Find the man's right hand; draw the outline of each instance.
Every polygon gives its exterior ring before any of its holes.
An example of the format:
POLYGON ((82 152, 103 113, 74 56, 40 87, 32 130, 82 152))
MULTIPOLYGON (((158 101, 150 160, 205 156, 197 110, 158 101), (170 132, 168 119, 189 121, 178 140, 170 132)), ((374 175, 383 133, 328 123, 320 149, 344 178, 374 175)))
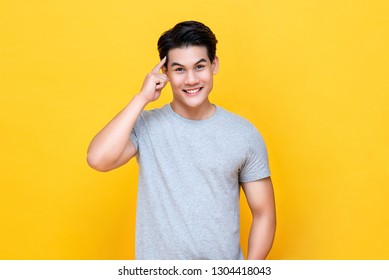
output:
POLYGON ((118 167, 124 164, 136 155, 137 151, 134 144, 129 138, 137 120, 144 108, 148 103, 156 100, 160 97, 161 91, 168 82, 168 77, 160 72, 161 69, 166 62, 166 58, 163 58, 146 77, 140 93, 134 96, 130 103, 118 114, 94 137, 89 146, 87 157, 88 164, 93 168, 99 171, 108 171, 118 167))
POLYGON ((162 68, 166 61, 166 57, 164 57, 153 69, 146 77, 144 81, 140 92, 139 95, 146 99, 147 102, 152 102, 156 100, 160 97, 162 89, 165 87, 168 82, 168 78, 166 74, 159 73, 160 69, 162 68))

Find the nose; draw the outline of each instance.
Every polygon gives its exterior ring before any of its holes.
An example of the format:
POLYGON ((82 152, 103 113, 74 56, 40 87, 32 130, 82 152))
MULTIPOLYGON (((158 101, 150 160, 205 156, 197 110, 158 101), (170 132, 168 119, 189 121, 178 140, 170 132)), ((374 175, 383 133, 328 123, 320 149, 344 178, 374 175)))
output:
POLYGON ((194 85, 198 83, 199 81, 197 74, 193 71, 187 71, 185 79, 185 81, 184 81, 186 85, 194 85))

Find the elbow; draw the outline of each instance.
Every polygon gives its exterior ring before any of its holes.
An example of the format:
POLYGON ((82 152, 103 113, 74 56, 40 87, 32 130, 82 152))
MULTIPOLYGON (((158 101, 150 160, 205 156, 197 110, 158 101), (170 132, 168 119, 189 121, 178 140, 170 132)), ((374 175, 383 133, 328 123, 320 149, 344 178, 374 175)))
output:
POLYGON ((87 156, 87 162, 90 167, 95 170, 101 172, 106 172, 110 170, 106 165, 103 160, 101 160, 98 156, 89 154, 87 156))

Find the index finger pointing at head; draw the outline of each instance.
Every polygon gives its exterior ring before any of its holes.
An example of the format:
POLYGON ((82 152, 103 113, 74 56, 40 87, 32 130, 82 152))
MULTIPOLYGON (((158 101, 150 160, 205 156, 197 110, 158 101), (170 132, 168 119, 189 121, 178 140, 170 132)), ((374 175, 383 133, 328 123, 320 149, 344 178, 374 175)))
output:
POLYGON ((158 73, 159 71, 165 63, 166 61, 166 56, 153 68, 152 73, 158 73))

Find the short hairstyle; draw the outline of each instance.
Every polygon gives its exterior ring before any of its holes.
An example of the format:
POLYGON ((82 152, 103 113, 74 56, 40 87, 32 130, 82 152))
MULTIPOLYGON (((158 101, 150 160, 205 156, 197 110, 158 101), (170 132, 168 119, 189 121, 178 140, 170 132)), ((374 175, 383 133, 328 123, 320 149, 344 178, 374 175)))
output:
MULTIPOLYGON (((161 60, 166 56, 167 57, 169 50, 176 48, 180 48, 192 46, 202 46, 206 47, 208 56, 211 62, 213 62, 216 56, 216 48, 217 40, 215 35, 209 27, 200 22, 194 21, 186 21, 177 24, 172 28, 162 34, 158 41, 158 46, 159 56, 161 60)), ((168 61, 166 60, 165 66, 167 66, 168 61)))

